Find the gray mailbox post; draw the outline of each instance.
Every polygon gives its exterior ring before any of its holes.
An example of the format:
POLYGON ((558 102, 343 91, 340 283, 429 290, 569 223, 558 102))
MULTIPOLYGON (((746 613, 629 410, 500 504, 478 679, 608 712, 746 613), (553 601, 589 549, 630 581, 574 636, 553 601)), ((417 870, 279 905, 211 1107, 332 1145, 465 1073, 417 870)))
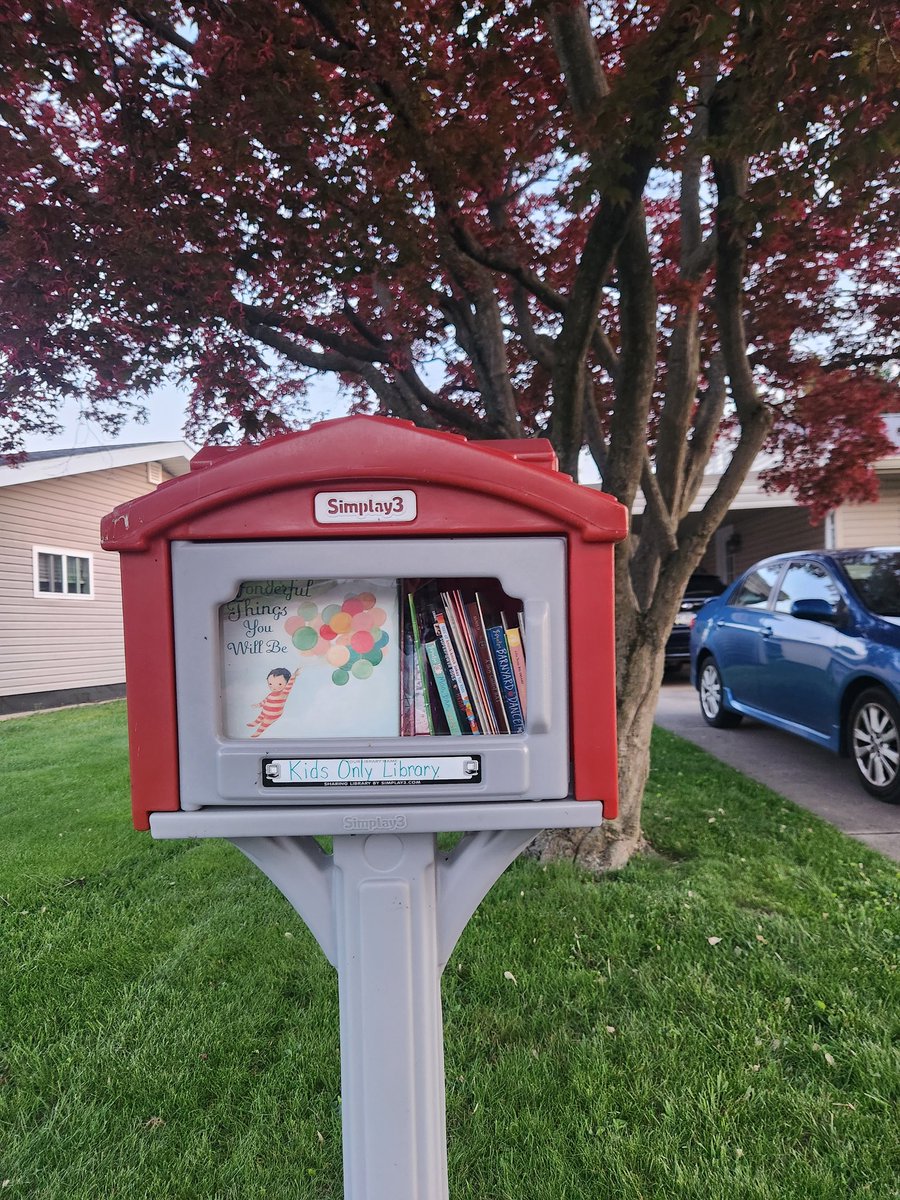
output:
POLYGON ((201 453, 192 474, 110 514, 104 522, 104 546, 122 553, 135 824, 159 838, 229 838, 275 883, 304 920, 339 976, 345 1196, 350 1200, 440 1200, 448 1195, 440 977, 473 910, 502 871, 543 827, 596 825, 616 812, 611 543, 624 536, 624 510, 607 497, 585 491, 555 471, 551 452, 537 443, 474 444, 377 418, 349 418, 242 451, 201 453), (464 834, 450 854, 437 850, 436 834, 456 831, 464 834), (333 854, 325 854, 315 837, 333 835, 333 854))

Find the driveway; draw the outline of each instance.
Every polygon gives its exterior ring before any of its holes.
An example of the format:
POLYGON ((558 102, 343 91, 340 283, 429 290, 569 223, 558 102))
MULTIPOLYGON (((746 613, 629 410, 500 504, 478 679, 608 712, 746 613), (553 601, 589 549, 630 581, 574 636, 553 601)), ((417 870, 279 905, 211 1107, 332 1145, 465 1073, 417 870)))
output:
POLYGON ((747 718, 736 729, 720 730, 709 728, 701 718, 697 693, 690 685, 685 671, 685 676, 663 682, 656 715, 656 723, 702 748, 723 762, 818 815, 846 833, 896 861, 900 861, 900 805, 889 805, 868 796, 856 782, 850 762, 816 746, 747 718))

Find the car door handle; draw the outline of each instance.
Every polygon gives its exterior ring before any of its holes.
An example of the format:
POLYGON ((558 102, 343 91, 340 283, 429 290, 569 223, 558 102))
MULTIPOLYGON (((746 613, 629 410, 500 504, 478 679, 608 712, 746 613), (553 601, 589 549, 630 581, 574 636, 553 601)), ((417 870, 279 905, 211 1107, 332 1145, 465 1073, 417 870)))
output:
POLYGON ((774 631, 772 625, 766 623, 760 624, 760 632, 763 637, 768 638, 772 636, 774 631))

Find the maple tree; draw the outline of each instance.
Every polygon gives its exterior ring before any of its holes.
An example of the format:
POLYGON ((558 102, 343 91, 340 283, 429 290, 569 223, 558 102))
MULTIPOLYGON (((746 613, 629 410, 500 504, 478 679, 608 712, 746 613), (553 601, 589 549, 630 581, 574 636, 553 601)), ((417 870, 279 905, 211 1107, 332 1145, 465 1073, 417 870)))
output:
POLYGON ((352 393, 353 405, 478 438, 548 435, 570 473, 587 446, 608 490, 630 508, 643 493, 642 531, 617 551, 618 692, 623 816, 617 828, 544 846, 592 863, 621 864, 640 839, 640 804, 663 647, 685 584, 761 448, 778 451, 773 486, 793 487, 818 516, 841 500, 872 496, 871 461, 889 449, 879 414, 896 408, 896 198, 898 10, 866 0, 409 0, 123 0, 0 0, 0 148, 0 450, 15 451, 26 433, 53 430, 60 402, 73 395, 112 432, 160 379, 179 377, 191 391, 188 434, 262 437, 289 424, 310 378, 329 371, 352 393), (728 465, 701 511, 690 512, 713 449, 727 450, 728 465))

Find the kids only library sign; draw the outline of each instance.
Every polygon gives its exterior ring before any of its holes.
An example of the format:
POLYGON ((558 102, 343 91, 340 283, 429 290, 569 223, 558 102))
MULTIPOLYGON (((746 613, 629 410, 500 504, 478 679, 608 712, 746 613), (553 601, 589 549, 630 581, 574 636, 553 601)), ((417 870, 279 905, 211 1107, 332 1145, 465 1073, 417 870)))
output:
POLYGON ((279 759, 264 760, 264 773, 266 786, 336 786, 348 783, 367 786, 391 786, 399 784, 481 782, 481 760, 479 756, 442 756, 436 757, 322 758, 279 759))

